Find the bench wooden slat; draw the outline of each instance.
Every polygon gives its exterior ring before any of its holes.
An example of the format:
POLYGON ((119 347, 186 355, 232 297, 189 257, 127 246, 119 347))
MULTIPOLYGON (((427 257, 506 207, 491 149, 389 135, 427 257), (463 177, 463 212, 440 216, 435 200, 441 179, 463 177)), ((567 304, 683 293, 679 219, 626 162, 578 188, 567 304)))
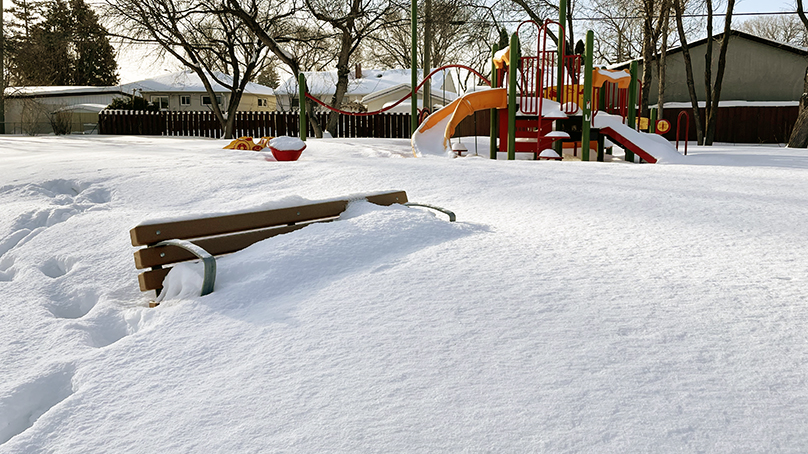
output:
POLYGON ((166 268, 162 269, 158 269, 148 271, 138 274, 138 280, 141 291, 157 290, 163 288, 163 280, 170 270, 172 268, 166 268))
MULTIPOLYGON (((214 256, 236 252, 262 240, 301 229, 310 224, 296 224, 296 225, 272 228, 201 239, 196 239, 190 242, 202 248, 210 254, 214 256)), ((140 249, 134 253, 136 268, 140 269, 197 259, 190 251, 174 246, 160 246, 140 249)))
MULTIPOLYGON (((199 219, 140 225, 130 230, 130 235, 133 246, 143 246, 153 244, 166 239, 187 239, 226 234, 230 233, 309 221, 326 218, 336 217, 346 209, 348 200, 334 201, 248 213, 203 218, 199 219)), ((366 196, 365 198, 372 203, 388 206, 397 203, 407 203, 407 196, 403 190, 366 196)))

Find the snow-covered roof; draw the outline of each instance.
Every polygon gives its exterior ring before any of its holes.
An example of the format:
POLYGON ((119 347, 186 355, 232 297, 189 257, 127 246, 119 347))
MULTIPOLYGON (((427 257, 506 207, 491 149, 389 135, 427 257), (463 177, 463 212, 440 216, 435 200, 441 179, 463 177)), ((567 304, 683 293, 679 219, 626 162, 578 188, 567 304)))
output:
MULTIPOLYGON (((731 30, 730 34, 735 36, 740 37, 776 48, 782 49, 803 56, 808 56, 808 48, 806 48, 765 38, 749 33, 737 30, 731 30)), ((641 57, 636 59, 632 59, 606 66, 607 69, 628 69, 632 61, 642 62, 643 58, 641 57)), ((690 49, 704 44, 709 40, 705 37, 687 44, 690 49)), ((675 54, 683 50, 681 46, 678 46, 667 49, 667 55, 675 54)), ((713 34, 713 40, 719 41, 723 38, 724 32, 713 34)), ((655 54, 654 58, 658 57, 655 54)))
POLYGON ((99 113, 103 110, 106 109, 107 105, 99 104, 87 103, 82 104, 77 104, 64 107, 56 110, 56 112, 88 113, 99 113))
MULTIPOLYGON (((362 78, 356 78, 353 73, 350 76, 347 94, 351 96, 365 96, 383 90, 391 89, 403 84, 409 87, 411 83, 411 69, 392 69, 390 70, 362 70, 362 78)), ((315 96, 331 95, 335 93, 338 76, 336 70, 319 72, 304 72, 309 93, 315 96)), ((279 95, 297 94, 298 90, 297 80, 293 77, 289 77, 274 92, 279 95)), ((439 72, 432 76, 432 84, 433 90, 442 89, 444 82, 444 72, 439 72)), ((418 76, 419 84, 423 76, 423 71, 418 69, 418 76)), ((455 70, 451 69, 446 72, 452 72, 455 70)))
MULTIPOLYGON (((206 90, 199 75, 191 70, 184 70, 122 85, 125 91, 131 93, 135 90, 145 93, 162 92, 177 92, 202 93, 206 90)), ((245 88, 245 93, 271 96, 275 94, 272 88, 262 85, 254 83, 248 83, 245 88)), ((229 89, 215 82, 213 78, 209 77, 214 92, 221 93, 230 93, 229 89)), ((232 81, 232 77, 215 71, 214 73, 218 79, 228 82, 232 81)))
MULTIPOLYGON (((367 103, 383 97, 385 97, 398 92, 403 95, 411 91, 411 87, 410 83, 403 83, 377 91, 363 97, 361 101, 367 103)), ((450 91, 445 91, 439 88, 437 89, 433 88, 432 93, 433 100, 452 101, 458 97, 457 93, 450 91)))
POLYGON ((20 87, 5 87, 5 97, 44 97, 67 96, 79 96, 103 94, 124 94, 122 86, 24 86, 20 87))

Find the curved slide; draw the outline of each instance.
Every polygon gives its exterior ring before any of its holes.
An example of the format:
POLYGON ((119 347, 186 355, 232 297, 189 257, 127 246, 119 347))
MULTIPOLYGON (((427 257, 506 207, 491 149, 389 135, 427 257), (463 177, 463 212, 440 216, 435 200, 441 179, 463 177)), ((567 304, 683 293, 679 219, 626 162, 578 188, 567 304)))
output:
POLYGON ((449 142, 457 126, 462 120, 476 111, 495 108, 507 108, 507 93, 505 88, 496 88, 472 92, 465 95, 433 113, 420 125, 412 136, 411 141, 413 152, 417 157, 426 154, 446 154, 451 153, 449 142))

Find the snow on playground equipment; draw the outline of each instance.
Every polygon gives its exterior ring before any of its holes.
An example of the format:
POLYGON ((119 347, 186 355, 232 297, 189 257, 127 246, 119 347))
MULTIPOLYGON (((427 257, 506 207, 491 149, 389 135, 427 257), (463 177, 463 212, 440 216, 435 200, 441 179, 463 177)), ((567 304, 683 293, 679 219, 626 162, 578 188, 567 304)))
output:
POLYGON ((268 141, 268 146, 272 154, 276 161, 296 161, 305 149, 307 145, 301 139, 293 137, 278 137, 268 141))
MULTIPOLYGON (((328 109, 348 115, 374 115, 393 108, 412 96, 438 71, 453 67, 466 69, 484 80, 492 88, 469 93, 433 113, 421 122, 414 102, 412 145, 414 154, 418 156, 427 151, 453 156, 451 138, 461 120, 476 111, 490 109, 491 115, 490 158, 497 159, 497 152, 507 151, 507 159, 514 160, 516 152, 532 154, 534 159, 563 159, 564 142, 572 142, 573 155, 577 154, 577 144, 581 144, 581 160, 590 160, 590 147, 593 142, 597 144, 597 161, 604 161, 604 142, 606 137, 625 149, 625 161, 635 162, 635 154, 642 161, 653 163, 659 159, 680 156, 672 145, 657 135, 640 132, 636 116, 636 105, 641 85, 637 77, 637 64, 632 63, 630 72, 592 69, 593 32, 587 32, 585 60, 581 55, 567 55, 565 45, 566 3, 561 0, 559 21, 547 20, 541 25, 531 20, 522 22, 511 37, 509 47, 500 51, 494 45, 491 82, 474 70, 462 65, 448 65, 434 70, 416 86, 415 65, 413 61, 413 88, 411 93, 386 108, 374 112, 354 113, 334 109, 305 92, 305 77, 300 76, 300 98, 306 97, 328 109), (535 55, 521 56, 519 36, 522 26, 531 24, 538 29, 535 55), (558 45, 553 49, 546 43, 551 27, 558 27, 558 45)), ((305 103, 301 103, 301 139, 305 141, 305 103)), ((651 121, 647 121, 649 132, 654 129, 651 121)))

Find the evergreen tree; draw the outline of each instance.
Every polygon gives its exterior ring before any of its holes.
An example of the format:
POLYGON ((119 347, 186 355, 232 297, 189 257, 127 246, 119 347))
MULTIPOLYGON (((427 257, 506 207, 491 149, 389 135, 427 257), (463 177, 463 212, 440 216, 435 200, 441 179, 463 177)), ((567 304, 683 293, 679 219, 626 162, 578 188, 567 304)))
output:
POLYGON ((257 83, 262 85, 267 86, 273 89, 277 89, 280 84, 280 79, 275 65, 271 63, 264 67, 264 68, 261 72, 257 74, 253 81, 257 83))
POLYGON ((9 72, 12 85, 115 85, 118 81, 114 51, 108 40, 106 30, 99 24, 97 15, 81 0, 51 0, 46 3, 38 0, 15 0, 9 11, 13 16, 11 32, 8 42, 10 62, 9 72))
POLYGON ((86 85, 95 86, 114 85, 118 83, 117 66, 114 50, 107 37, 107 30, 99 24, 98 18, 95 12, 91 10, 83 0, 71 0, 71 7, 74 23, 73 29, 74 57, 74 64, 72 81, 73 85, 86 85))

